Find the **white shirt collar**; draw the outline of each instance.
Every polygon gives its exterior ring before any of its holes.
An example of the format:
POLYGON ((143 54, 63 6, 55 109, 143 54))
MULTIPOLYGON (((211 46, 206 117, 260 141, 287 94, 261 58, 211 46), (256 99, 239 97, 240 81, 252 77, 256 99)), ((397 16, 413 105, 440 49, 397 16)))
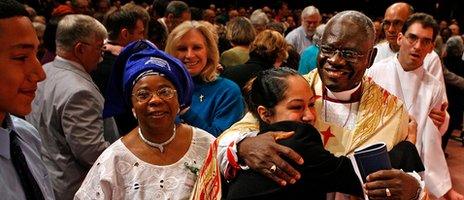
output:
POLYGON ((351 95, 356 91, 358 90, 361 85, 360 83, 354 88, 346 91, 338 92, 333 92, 326 88, 327 90, 327 96, 330 98, 339 100, 343 101, 347 101, 351 99, 351 95))

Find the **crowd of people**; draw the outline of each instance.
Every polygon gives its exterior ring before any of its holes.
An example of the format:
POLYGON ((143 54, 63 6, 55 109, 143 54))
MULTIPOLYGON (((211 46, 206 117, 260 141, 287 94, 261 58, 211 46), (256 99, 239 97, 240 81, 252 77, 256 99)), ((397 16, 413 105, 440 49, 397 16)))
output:
POLYGON ((323 14, 313 5, 291 10, 286 2, 278 1, 276 5, 257 8, 217 8, 212 4, 207 8, 196 8, 178 0, 129 1, 109 0, 36 1, 0 0, 0 167, 1 197, 7 199, 174 199, 214 200, 225 199, 435 199, 464 200, 464 196, 454 189, 446 159, 446 145, 454 133, 463 136, 464 44, 456 19, 437 20, 429 14, 415 11, 413 5, 402 2, 389 5, 382 18, 371 18, 358 11, 349 10, 323 14), (386 144, 392 169, 383 169, 362 178, 352 157, 357 149, 379 142, 386 144))

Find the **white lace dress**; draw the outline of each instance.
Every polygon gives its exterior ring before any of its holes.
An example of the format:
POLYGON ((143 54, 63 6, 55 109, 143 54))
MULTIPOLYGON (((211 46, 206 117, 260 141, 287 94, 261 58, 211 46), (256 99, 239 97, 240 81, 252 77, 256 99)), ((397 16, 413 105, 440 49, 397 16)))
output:
POLYGON ((180 160, 173 164, 164 166, 157 166, 143 161, 138 158, 122 143, 121 139, 118 140, 102 153, 96 161, 87 175, 81 187, 75 195, 74 199, 148 199, 171 200, 177 200, 188 199, 190 195, 197 177, 194 171, 200 168, 205 158, 210 145, 215 139, 212 135, 201 129, 197 128, 193 128, 193 138, 190 146, 186 154, 180 160))

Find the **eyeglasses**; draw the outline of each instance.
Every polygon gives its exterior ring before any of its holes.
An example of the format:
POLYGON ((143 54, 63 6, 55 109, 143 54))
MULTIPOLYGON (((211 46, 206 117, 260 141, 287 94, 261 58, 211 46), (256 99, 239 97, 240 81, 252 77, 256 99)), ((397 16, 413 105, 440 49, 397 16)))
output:
POLYGON ((104 44, 102 44, 97 46, 91 45, 93 44, 86 42, 80 41, 75 44, 79 43, 90 46, 96 49, 101 51, 103 48, 104 44))
POLYGON ((139 103, 145 103, 152 99, 154 92, 160 98, 164 100, 168 100, 174 97, 176 93, 176 90, 168 87, 164 87, 155 91, 152 91, 144 89, 139 90, 135 92, 135 93, 131 95, 134 96, 139 103))
POLYGON ((387 29, 391 26, 392 26, 396 29, 401 29, 404 24, 404 22, 400 20, 394 20, 392 21, 384 20, 382 23, 383 28, 386 29, 387 29))
POLYGON ((99 52, 100 52, 100 53, 102 57, 104 53, 103 48, 104 44, 103 44, 96 46, 95 46, 90 43, 85 42, 81 41, 80 41, 76 43, 76 46, 79 42, 80 43, 84 45, 87 45, 95 49, 99 52))
POLYGON ((306 25, 316 24, 316 25, 320 23, 320 21, 318 20, 303 20, 302 22, 306 25))
POLYGON ((357 62, 360 57, 361 59, 364 55, 364 54, 351 50, 339 49, 333 48, 329 46, 325 45, 319 45, 320 51, 323 56, 328 57, 332 57, 338 53, 342 56, 343 59, 349 62, 357 62))
POLYGON ((420 38, 416 35, 411 33, 409 33, 405 35, 405 37, 407 40, 411 45, 415 45, 418 41, 422 42, 420 43, 427 47, 431 45, 432 45, 433 41, 431 38, 420 38))

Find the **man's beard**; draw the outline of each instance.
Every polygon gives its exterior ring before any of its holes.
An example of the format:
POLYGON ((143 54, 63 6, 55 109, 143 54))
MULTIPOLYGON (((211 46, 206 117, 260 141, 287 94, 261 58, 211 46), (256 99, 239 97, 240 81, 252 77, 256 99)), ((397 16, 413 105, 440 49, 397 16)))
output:
POLYGON ((306 31, 306 37, 311 40, 312 40, 312 39, 314 35, 315 31, 306 31))

